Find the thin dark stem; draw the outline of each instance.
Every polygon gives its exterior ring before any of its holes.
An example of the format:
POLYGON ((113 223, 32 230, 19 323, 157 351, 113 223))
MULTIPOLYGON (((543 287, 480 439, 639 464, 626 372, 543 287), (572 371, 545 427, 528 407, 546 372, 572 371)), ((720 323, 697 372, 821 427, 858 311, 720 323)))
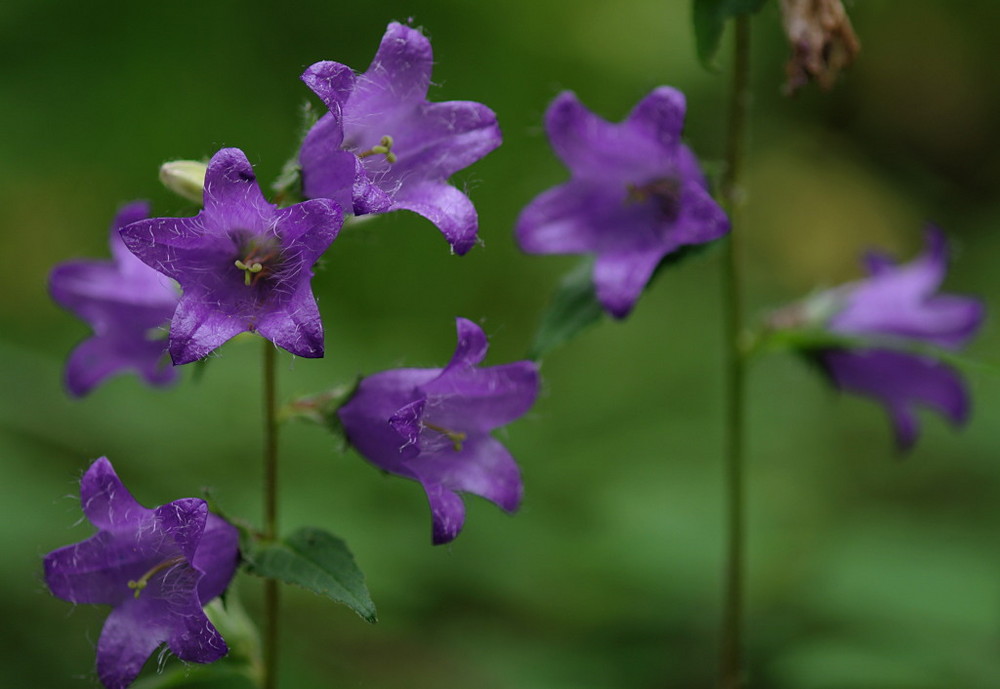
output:
POLYGON ((735 44, 726 157, 726 171, 723 183, 723 196, 733 227, 727 242, 723 280, 726 350, 725 356, 726 400, 725 444, 726 560, 724 572, 724 598, 720 676, 720 689, 739 689, 745 685, 743 629, 744 603, 745 520, 744 495, 745 367, 741 344, 743 328, 743 309, 741 294, 739 239, 743 229, 739 212, 742 193, 740 188, 750 99, 749 70, 750 21, 748 15, 741 15, 735 19, 735 44))
MULTIPOLYGON (((276 407, 276 349, 270 341, 263 339, 263 416, 264 426, 263 449, 264 471, 264 522, 263 535, 266 540, 274 540, 277 536, 277 441, 278 429, 276 407)), ((279 594, 278 581, 268 577, 264 582, 263 652, 264 658, 263 689, 276 689, 277 683, 279 594)))

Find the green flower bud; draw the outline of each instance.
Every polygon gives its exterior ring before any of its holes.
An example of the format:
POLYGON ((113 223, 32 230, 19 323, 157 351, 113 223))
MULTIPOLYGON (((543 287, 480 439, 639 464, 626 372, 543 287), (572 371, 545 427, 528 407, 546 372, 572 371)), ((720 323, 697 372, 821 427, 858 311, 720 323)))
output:
POLYGON ((204 162, 185 160, 166 162, 160 168, 159 176, 162 183, 170 190, 184 198, 198 204, 202 204, 205 175, 208 166, 204 162))

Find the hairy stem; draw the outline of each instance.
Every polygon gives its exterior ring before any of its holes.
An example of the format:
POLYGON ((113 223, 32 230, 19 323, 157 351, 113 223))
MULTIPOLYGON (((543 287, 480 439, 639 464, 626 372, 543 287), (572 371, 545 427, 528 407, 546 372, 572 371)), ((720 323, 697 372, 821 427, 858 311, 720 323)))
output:
MULTIPOLYGON (((264 538, 269 541, 277 538, 277 436, 278 432, 276 398, 276 348, 269 340, 263 340, 263 419, 264 423, 263 446, 264 476, 264 538)), ((264 582, 263 652, 264 659, 263 689, 276 689, 277 682, 279 593, 277 580, 268 577, 264 582)))
POLYGON ((743 626, 744 552, 745 546, 744 467, 745 403, 745 361, 742 354, 743 312, 741 293, 739 238, 743 230, 740 211, 742 193, 740 188, 742 173, 750 96, 749 73, 750 15, 740 15, 735 20, 735 44, 726 153, 726 169, 722 189, 724 200, 733 228, 726 243, 723 276, 723 292, 725 319, 725 369, 726 391, 725 448, 726 556, 724 574, 724 595, 719 685, 721 689, 739 689, 745 685, 743 626))

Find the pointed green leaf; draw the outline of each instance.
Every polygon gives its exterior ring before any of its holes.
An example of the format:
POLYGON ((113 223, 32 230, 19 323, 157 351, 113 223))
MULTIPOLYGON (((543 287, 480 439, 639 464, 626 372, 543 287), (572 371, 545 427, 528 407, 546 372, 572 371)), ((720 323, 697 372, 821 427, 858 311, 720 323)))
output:
POLYGON ((303 588, 346 605, 370 622, 376 622, 376 610, 364 582, 364 577, 344 541, 320 529, 305 526, 284 539, 269 542, 256 540, 245 544, 244 557, 246 570, 261 577, 277 579, 303 588))
POLYGON ((528 355, 530 360, 537 360, 552 349, 570 340, 602 317, 603 310, 597 299, 591 276, 593 263, 589 257, 563 278, 554 294, 550 304, 543 316, 528 355))
POLYGON ((732 17, 744 14, 752 14, 760 10, 767 0, 693 0, 693 18, 698 58, 707 69, 714 69, 713 60, 718 50, 726 22, 732 17))

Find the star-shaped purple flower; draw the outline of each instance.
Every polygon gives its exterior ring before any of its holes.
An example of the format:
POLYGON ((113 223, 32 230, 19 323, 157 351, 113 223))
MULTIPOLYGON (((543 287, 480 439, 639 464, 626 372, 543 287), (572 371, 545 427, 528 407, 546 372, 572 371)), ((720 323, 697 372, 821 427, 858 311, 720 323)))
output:
POLYGON ((607 312, 618 319, 627 316, 663 258, 683 246, 706 243, 727 234, 730 226, 726 215, 709 194, 705 178, 692 151, 680 141, 686 106, 684 95, 671 87, 659 87, 646 96, 622 123, 612 124, 588 111, 572 92, 563 92, 553 101, 546 114, 546 130, 554 151, 570 170, 571 180, 540 194, 522 212, 516 226, 517 241, 525 252, 547 254, 596 253, 593 275, 597 298, 607 312))
POLYGON ((467 101, 427 102, 433 59, 430 41, 416 29, 397 23, 390 23, 368 71, 356 77, 350 68, 335 62, 319 62, 308 68, 301 78, 330 109, 307 135, 299 155, 305 195, 310 198, 331 198, 358 215, 402 209, 418 213, 438 226, 457 254, 464 254, 475 244, 478 225, 476 210, 466 195, 447 182, 447 177, 479 160, 502 143, 494 111, 481 104, 467 101))
POLYGON ((205 177, 204 209, 191 218, 156 218, 132 223, 120 231, 126 246, 145 263, 179 282, 183 292, 171 323, 169 349, 174 364, 184 364, 202 358, 234 336, 245 331, 255 332, 299 357, 323 356, 323 330, 318 308, 310 286, 313 265, 338 234, 343 219, 340 207, 329 199, 319 199, 280 209, 264 200, 250 164, 241 150, 231 148, 218 151, 211 160, 205 177))
POLYGON ((178 303, 179 293, 172 282, 140 261, 126 249, 117 232, 122 226, 149 217, 149 203, 135 202, 121 208, 112 223, 109 242, 113 260, 75 260, 62 263, 54 268, 49 279, 50 294, 57 303, 73 312, 92 327, 94 334, 75 348, 68 360, 65 373, 65 383, 71 394, 83 397, 107 377, 124 370, 134 370, 152 385, 165 385, 175 380, 176 372, 169 366, 166 356, 166 327, 178 303))
POLYGON ((974 298, 937 293, 947 270, 947 251, 944 235, 932 226, 927 233, 928 250, 909 264, 897 266, 884 254, 870 254, 867 259, 869 278, 819 295, 813 300, 829 315, 825 327, 835 333, 880 341, 885 345, 856 349, 821 349, 812 355, 839 389, 872 397, 884 405, 890 417, 899 447, 905 450, 911 448, 916 441, 919 429, 916 406, 931 407, 959 426, 967 419, 970 407, 968 393, 960 376, 949 366, 932 356, 905 351, 906 346, 925 344, 951 350, 960 349, 972 337, 984 318, 984 306, 974 298))
POLYGON ((107 619, 97 644, 97 673, 107 689, 123 689, 135 679, 147 659, 163 642, 182 660, 201 663, 215 662, 228 652, 225 642, 203 612, 203 605, 226 590, 239 561, 237 529, 208 510, 205 501, 187 497, 150 510, 138 504, 120 481, 108 459, 102 457, 93 463, 81 480, 81 504, 85 515, 100 531, 88 540, 50 552, 44 559, 45 581, 54 595, 74 603, 111 605, 113 609, 107 619))
POLYGON ((455 538, 464 524, 465 506, 456 491, 471 492, 490 500, 509 513, 518 508, 523 492, 519 469, 506 448, 490 435, 491 431, 520 417, 531 407, 538 393, 539 379, 536 364, 526 361, 479 369, 489 347, 483 331, 473 323, 460 317, 457 321, 458 345, 450 363, 443 369, 393 369, 364 378, 353 396, 338 412, 349 442, 367 459, 384 470, 422 483, 432 510, 434 544, 443 544, 455 538))

